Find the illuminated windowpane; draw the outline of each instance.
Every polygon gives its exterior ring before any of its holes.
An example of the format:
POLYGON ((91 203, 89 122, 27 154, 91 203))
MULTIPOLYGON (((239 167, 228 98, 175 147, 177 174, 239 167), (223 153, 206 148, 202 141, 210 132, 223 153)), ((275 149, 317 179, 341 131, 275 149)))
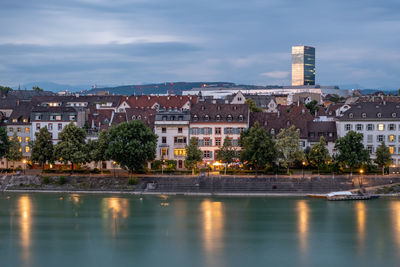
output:
POLYGON ((389 146, 389 150, 390 154, 394 154, 395 151, 394 146, 389 146))
POLYGON ((384 124, 378 124, 378 129, 379 131, 383 131, 384 129, 384 124))
POLYGON ((174 149, 174 155, 177 156, 186 156, 186 150, 184 149, 174 149))
POLYGON ((387 136, 389 137, 388 140, 389 138, 389 142, 394 142, 395 141, 395 137, 396 136, 392 135, 387 136))
POLYGON ((28 146, 25 147, 25 152, 29 152, 30 151, 30 147, 28 146))

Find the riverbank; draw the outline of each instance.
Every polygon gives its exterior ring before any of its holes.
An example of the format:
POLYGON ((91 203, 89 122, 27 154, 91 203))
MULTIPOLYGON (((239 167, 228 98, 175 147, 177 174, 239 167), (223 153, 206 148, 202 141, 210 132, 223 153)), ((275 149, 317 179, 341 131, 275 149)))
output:
MULTIPOLYGON (((285 177, 262 177, 254 178, 230 176, 218 177, 178 176, 147 176, 130 179, 126 177, 98 176, 55 176, 22 175, 18 176, 2 176, 0 190, 4 192, 37 192, 60 193, 89 193, 112 194, 151 195, 156 195, 227 196, 304 196, 317 193, 326 193, 334 191, 351 190, 359 189, 360 187, 377 189, 386 186, 393 187, 396 183, 400 183, 400 177, 359 177, 355 178, 345 177, 307 177, 303 178, 285 177)), ((385 195, 392 195, 398 191, 381 191, 385 195)))

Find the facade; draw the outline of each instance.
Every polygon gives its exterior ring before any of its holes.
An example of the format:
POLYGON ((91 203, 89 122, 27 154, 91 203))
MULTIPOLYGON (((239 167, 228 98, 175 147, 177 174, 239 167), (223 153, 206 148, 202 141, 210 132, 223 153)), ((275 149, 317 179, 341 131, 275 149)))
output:
POLYGON ((70 107, 45 107, 39 106, 33 108, 31 114, 30 121, 31 119, 32 139, 35 140, 35 134, 39 132, 41 128, 46 127, 51 134, 53 143, 56 144, 59 139, 59 134, 63 129, 67 125, 72 121, 76 126, 77 122, 77 117, 78 113, 74 108, 70 107))
POLYGON ((315 48, 308 46, 292 46, 292 86, 315 85, 315 48))
POLYGON ((8 120, 6 125, 7 129, 7 133, 10 139, 11 140, 16 132, 18 140, 21 144, 22 153, 24 157, 30 157, 31 153, 31 148, 29 144, 32 138, 30 115, 32 107, 28 104, 26 105, 21 105, 16 107, 11 114, 8 120))
POLYGON ((338 137, 343 137, 351 130, 364 134, 363 143, 365 147, 369 152, 372 158, 374 158, 377 147, 384 141, 389 148, 393 161, 393 165, 400 165, 400 103, 390 102, 360 102, 351 106, 338 117, 337 122, 337 133, 338 137))
POLYGON ((212 163, 216 160, 216 152, 223 144, 225 138, 227 137, 231 139, 233 147, 238 151, 240 151, 239 142, 241 132, 249 127, 249 106, 246 104, 215 104, 208 102, 200 102, 192 106, 190 124, 190 137, 197 137, 199 146, 203 153, 203 162, 212 163))
POLYGON ((175 160, 177 163, 177 168, 180 169, 184 168, 184 162, 186 155, 186 150, 185 148, 189 141, 189 129, 190 115, 189 111, 185 110, 182 111, 178 110, 161 110, 156 113, 154 124, 154 133, 158 136, 156 156, 157 160, 175 160))

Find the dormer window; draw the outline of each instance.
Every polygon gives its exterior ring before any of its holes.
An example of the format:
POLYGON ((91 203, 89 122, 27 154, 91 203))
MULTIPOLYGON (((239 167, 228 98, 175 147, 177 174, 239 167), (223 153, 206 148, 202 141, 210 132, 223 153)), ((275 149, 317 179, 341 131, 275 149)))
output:
POLYGON ((28 122, 28 120, 29 119, 25 118, 23 120, 24 123, 28 122))
POLYGON ((239 121, 243 121, 243 115, 239 115, 239 121))
POLYGON ((382 114, 381 113, 377 113, 377 117, 380 118, 381 118, 382 114))
POLYGON ((227 117, 227 121, 232 121, 232 115, 228 115, 227 117))
POLYGON ((205 110, 205 107, 203 106, 201 106, 201 110, 205 110))
POLYGON ((273 127, 270 131, 271 135, 275 135, 275 131, 273 127))
POLYGON ((221 106, 217 106, 217 110, 221 110, 221 106))
POLYGON ((137 119, 139 119, 140 121, 141 117, 140 114, 139 116, 138 114, 137 119))
POLYGON ((209 121, 209 116, 207 115, 205 115, 204 119, 205 121, 209 121))
POLYGON ((362 113, 362 118, 366 118, 366 113, 362 113))
POLYGON ((219 115, 216 116, 216 121, 220 121, 221 120, 221 116, 219 115))
POLYGON ((193 121, 198 121, 198 116, 196 115, 193 116, 193 121))
POLYGON ((392 117, 394 118, 398 115, 396 113, 392 113, 392 117))
POLYGON ((349 113, 349 118, 353 118, 353 113, 349 113))
POLYGON ((132 120, 136 120, 136 116, 134 114, 132 117, 132 120))
POLYGON ((12 118, 12 122, 15 123, 17 122, 17 119, 14 118, 13 120, 12 118))
POLYGON ((237 110, 237 106, 233 106, 233 110, 237 110))

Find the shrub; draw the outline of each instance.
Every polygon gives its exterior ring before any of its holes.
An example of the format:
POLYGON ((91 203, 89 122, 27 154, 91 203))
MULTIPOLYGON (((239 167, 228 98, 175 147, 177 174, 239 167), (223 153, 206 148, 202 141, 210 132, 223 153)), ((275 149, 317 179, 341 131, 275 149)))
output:
POLYGON ((128 185, 136 185, 138 182, 136 177, 131 177, 133 178, 129 178, 128 181, 128 185))
POLYGON ((58 184, 59 183, 61 185, 65 184, 67 182, 67 178, 64 176, 59 176, 58 184))
POLYGON ((50 177, 48 176, 43 176, 42 179, 42 183, 45 184, 49 184, 50 182, 50 177))

